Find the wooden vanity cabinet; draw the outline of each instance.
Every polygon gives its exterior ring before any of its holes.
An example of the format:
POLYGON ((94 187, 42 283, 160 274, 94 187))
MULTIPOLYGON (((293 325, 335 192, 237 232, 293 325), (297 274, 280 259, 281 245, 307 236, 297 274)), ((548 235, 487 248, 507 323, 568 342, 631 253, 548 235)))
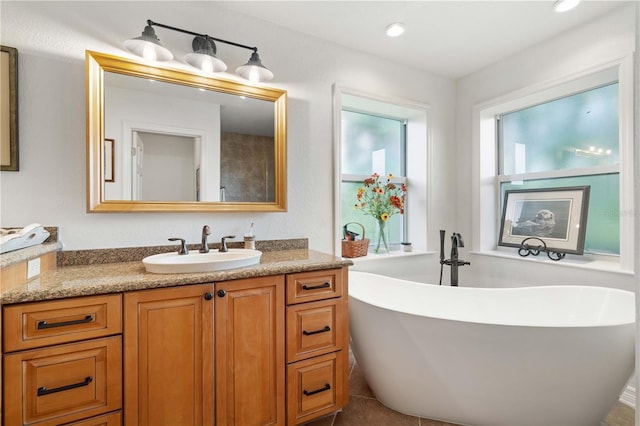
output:
POLYGON ((285 407, 285 342, 284 276, 279 275, 215 283, 215 310, 216 398, 216 426, 234 425, 241 426, 284 425, 286 420, 285 407))
POLYGON ((125 424, 139 426, 214 425, 213 317, 213 283, 129 292, 124 294, 124 402, 125 424))
POLYGON ((286 277, 287 296, 286 300, 287 332, 286 346, 287 358, 287 425, 295 425, 304 423, 342 408, 348 401, 348 375, 349 371, 348 350, 348 295, 347 290, 348 272, 346 268, 290 274, 286 277))
POLYGON ((15 425, 138 426, 212 425, 227 426, 297 425, 338 410, 348 402, 348 348, 347 267, 334 269, 129 292, 4 306, 1 320, 3 351, 2 373, 3 425, 15 425))
POLYGON ((86 297, 12 305, 3 307, 3 419, 4 425, 55 425, 71 423, 81 425, 104 424, 101 419, 109 418, 109 425, 120 425, 122 415, 122 334, 121 294, 86 297))

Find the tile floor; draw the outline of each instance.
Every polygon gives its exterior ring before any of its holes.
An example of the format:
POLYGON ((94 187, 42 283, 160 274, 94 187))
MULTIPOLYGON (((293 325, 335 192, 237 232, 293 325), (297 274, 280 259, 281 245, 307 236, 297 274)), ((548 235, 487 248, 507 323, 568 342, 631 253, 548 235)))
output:
MULTIPOLYGON (((342 411, 305 424, 304 426, 456 426, 454 424, 406 415, 394 411, 384 406, 376 400, 365 380, 352 355, 350 354, 351 371, 350 376, 350 402, 342 411)), ((634 419, 635 413, 634 409, 619 402, 606 419, 603 426, 634 426, 634 419)))

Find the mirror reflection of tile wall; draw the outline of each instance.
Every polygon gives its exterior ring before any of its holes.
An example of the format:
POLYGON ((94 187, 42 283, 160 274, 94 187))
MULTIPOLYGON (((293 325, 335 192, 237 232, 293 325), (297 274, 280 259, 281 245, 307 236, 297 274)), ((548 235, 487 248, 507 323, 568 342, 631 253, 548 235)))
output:
POLYGON ((274 139, 270 137, 224 132, 221 135, 221 166, 220 170, 221 176, 221 184, 224 188, 225 200, 230 202, 239 201, 264 202, 273 202, 275 198, 275 191, 274 139))

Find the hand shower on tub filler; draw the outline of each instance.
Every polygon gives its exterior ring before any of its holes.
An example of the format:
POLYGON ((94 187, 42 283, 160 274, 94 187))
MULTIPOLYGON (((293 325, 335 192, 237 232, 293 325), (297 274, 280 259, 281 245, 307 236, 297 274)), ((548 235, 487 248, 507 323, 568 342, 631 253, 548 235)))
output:
POLYGON ((444 248, 445 230, 440 230, 440 276, 439 285, 442 285, 443 269, 444 265, 447 265, 451 267, 451 275, 450 286, 458 286, 458 266, 470 265, 470 262, 459 259, 458 254, 458 248, 464 247, 464 242, 461 234, 454 232, 451 237, 451 254, 449 259, 445 259, 444 254, 444 248))

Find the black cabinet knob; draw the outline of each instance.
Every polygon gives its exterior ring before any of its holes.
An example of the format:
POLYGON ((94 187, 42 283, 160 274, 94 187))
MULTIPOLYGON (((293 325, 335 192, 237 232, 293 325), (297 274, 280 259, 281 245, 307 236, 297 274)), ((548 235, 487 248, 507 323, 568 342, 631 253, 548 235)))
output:
POLYGON ((207 300, 208 301, 213 299, 213 296, 211 292, 206 292, 204 296, 205 300, 207 300))
POLYGON ((218 290, 217 294, 219 298, 220 297, 225 297, 226 293, 226 291, 224 290, 218 290))

